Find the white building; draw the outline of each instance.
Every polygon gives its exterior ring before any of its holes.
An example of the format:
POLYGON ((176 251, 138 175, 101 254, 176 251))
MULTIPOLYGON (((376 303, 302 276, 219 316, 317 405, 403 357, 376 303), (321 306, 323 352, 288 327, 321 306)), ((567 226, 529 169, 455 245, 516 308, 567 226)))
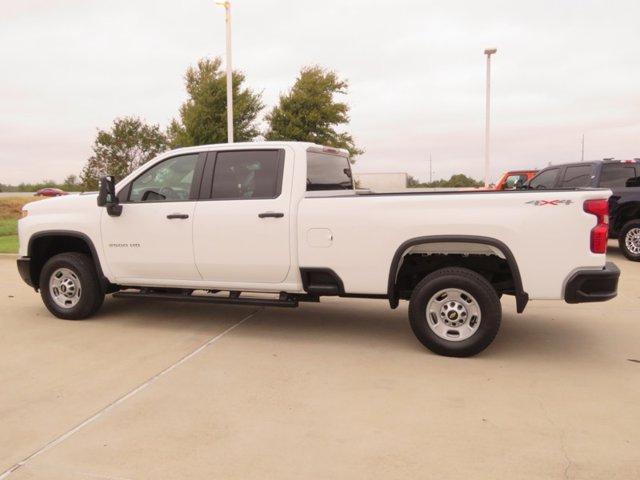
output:
POLYGON ((405 172, 395 172, 389 173, 385 172, 377 173, 354 173, 355 180, 359 188, 370 189, 376 191, 388 191, 403 190, 407 188, 407 184, 408 174, 405 172))

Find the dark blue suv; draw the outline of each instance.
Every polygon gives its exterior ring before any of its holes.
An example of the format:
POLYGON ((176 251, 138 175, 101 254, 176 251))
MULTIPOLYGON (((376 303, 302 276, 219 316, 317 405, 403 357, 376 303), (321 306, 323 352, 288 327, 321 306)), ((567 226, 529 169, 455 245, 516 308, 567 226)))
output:
POLYGON ((613 193, 609 200, 609 237, 617 239, 624 255, 631 260, 640 262, 640 159, 628 160, 624 161, 620 160, 605 159, 600 161, 591 161, 550 166, 542 170, 528 182, 526 188, 539 189, 610 188, 613 193))

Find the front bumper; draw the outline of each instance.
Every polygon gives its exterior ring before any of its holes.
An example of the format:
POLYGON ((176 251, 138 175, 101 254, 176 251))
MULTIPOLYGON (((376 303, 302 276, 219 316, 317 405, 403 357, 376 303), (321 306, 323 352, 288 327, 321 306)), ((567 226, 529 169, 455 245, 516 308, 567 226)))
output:
POLYGON ((609 300, 616 297, 618 280, 620 275, 620 271, 614 263, 607 261, 605 267, 599 270, 589 270, 591 269, 579 270, 571 275, 565 286, 564 298, 567 303, 600 302, 609 300))
POLYGON ((18 271, 23 281, 29 286, 34 287, 34 285, 31 274, 31 261, 30 257, 19 257, 17 260, 17 265, 18 271))

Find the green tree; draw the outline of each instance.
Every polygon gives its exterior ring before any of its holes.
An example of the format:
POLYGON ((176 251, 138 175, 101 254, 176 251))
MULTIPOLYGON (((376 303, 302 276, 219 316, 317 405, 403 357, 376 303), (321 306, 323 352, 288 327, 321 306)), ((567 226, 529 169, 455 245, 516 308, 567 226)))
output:
POLYGON ((62 184, 64 190, 73 191, 77 190, 80 186, 80 181, 77 175, 73 174, 71 174, 66 177, 62 184))
POLYGON ((92 148, 94 153, 88 160, 80 176, 81 182, 85 189, 93 190, 97 188, 100 176, 108 174, 120 179, 168 148, 167 138, 158 125, 149 125, 139 118, 135 117, 116 118, 109 130, 99 130, 92 148))
POLYGON ((43 188, 58 188, 63 190, 74 191, 79 190, 81 186, 76 175, 69 175, 62 184, 50 179, 46 179, 39 182, 31 183, 22 182, 17 185, 0 184, 0 192, 35 192, 43 188))
POLYGON ((483 182, 474 179, 463 174, 453 174, 448 180, 442 179, 430 182, 421 183, 415 178, 409 175, 407 181, 407 187, 412 188, 475 188, 484 186, 483 182))
POLYGON ((456 174, 451 176, 447 183, 446 187, 480 187, 484 186, 484 182, 476 180, 463 174, 456 174))
POLYGON ((423 186, 423 184, 416 178, 408 174, 407 175, 407 187, 410 188, 418 188, 423 186))
POLYGON ((280 96, 279 103, 267 114, 266 119, 268 127, 264 137, 268 140, 288 140, 313 142, 319 144, 348 150, 352 156, 357 156, 363 151, 356 147, 353 137, 349 133, 336 131, 336 127, 347 124, 349 120, 349 106, 345 103, 336 101, 334 95, 347 93, 348 84, 347 80, 341 80, 335 72, 326 70, 318 66, 303 67, 290 92, 280 96))
MULTIPOLYGON (((227 142, 226 99, 226 74, 221 68, 221 60, 217 57, 213 59, 201 59, 195 67, 191 67, 186 71, 185 82, 188 98, 179 109, 179 120, 173 120, 168 129, 168 136, 173 147, 220 143, 227 142)), ((261 100, 261 94, 242 86, 245 80, 244 73, 234 71, 232 75, 233 81, 234 141, 252 141, 259 133, 256 123, 257 116, 264 107, 261 100)))

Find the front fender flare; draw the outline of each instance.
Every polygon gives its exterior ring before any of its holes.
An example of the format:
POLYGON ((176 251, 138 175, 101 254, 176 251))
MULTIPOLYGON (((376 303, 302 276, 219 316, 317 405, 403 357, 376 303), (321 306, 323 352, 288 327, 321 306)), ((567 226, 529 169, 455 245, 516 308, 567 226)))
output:
MULTIPOLYGON (((34 233, 28 240, 27 254, 29 258, 33 259, 35 255, 34 246, 34 242, 39 239, 47 237, 72 237, 83 241, 88 247, 91 253, 92 258, 102 286, 106 291, 111 284, 104 274, 97 251, 93 242, 87 234, 81 232, 69 230, 45 230, 34 233)), ((39 267, 31 261, 30 269, 30 273, 32 285, 37 290, 39 287, 39 275, 34 270, 39 267)))

